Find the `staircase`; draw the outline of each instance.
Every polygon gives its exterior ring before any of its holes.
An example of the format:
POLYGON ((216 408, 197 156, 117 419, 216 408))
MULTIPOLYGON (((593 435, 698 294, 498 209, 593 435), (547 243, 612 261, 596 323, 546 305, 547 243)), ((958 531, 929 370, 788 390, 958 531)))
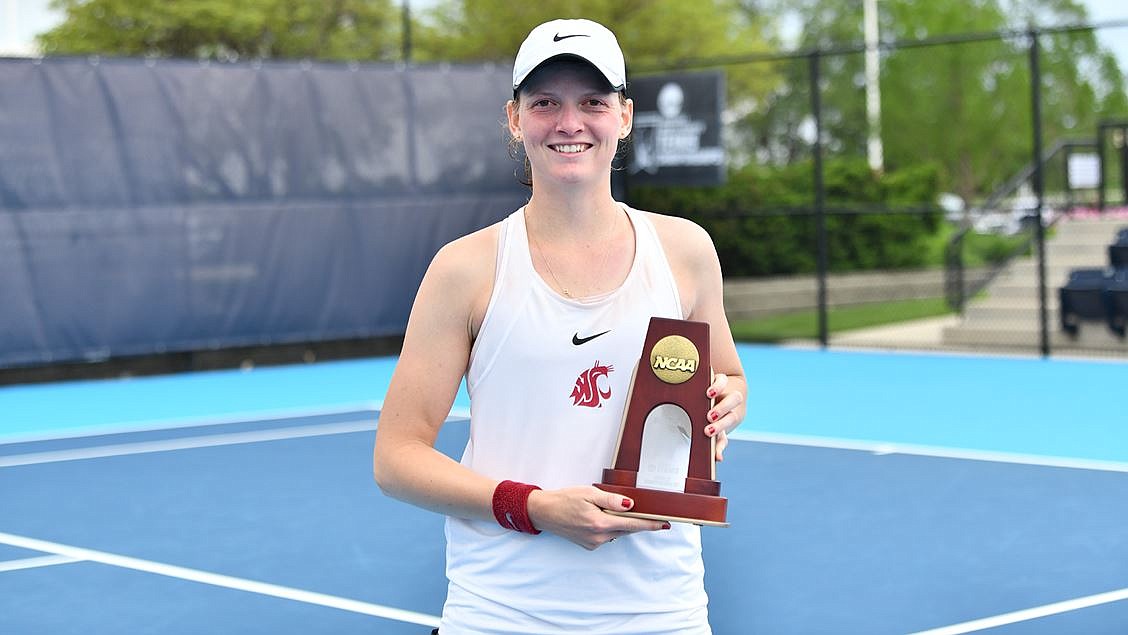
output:
MULTIPOLYGON (((1041 347, 1037 256, 1014 259, 979 296, 969 301, 960 322, 943 330, 942 340, 945 347, 965 350, 1037 353, 1041 347)), ((1113 240, 1118 229, 1128 225, 1128 217, 1117 213, 1116 217, 1088 218, 1062 218, 1055 226, 1054 236, 1046 238, 1047 301, 1051 355, 1063 355, 1128 357, 1128 341, 1119 338, 1102 322, 1084 322, 1076 338, 1061 330, 1058 309, 1058 288, 1065 284, 1070 270, 1077 268, 1099 268, 1108 266, 1108 246, 1113 240)))

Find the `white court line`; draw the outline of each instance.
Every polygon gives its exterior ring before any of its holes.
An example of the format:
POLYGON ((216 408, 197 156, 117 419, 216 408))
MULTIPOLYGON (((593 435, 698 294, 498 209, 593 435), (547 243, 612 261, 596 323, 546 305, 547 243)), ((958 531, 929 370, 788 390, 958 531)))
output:
POLYGON ((1060 602, 976 620, 915 633, 910 635, 960 635, 1035 619, 1124 600, 1128 599, 1128 588, 1060 602))
POLYGON ((146 560, 0 532, 0 542, 9 545, 129 569, 211 585, 270 596, 404 622, 433 627, 439 626, 439 618, 435 616, 319 593, 146 560))
MULTIPOLYGON (((304 426, 300 426, 170 439, 155 441, 129 443, 4 456, 0 456, 0 468, 150 453, 271 441, 372 431, 376 428, 376 418, 362 420, 304 426)), ((448 422, 461 420, 452 418, 448 422)))
POLYGON ((934 446, 855 440, 825 437, 738 430, 731 435, 731 439, 785 445, 864 451, 879 455, 900 454, 931 457, 1007 463, 1037 466, 1128 473, 1128 463, 1121 462, 978 450, 938 447, 934 446))
POLYGON ((119 456, 270 441, 288 439, 349 433, 375 430, 376 420, 368 420, 240 432, 154 441, 130 443, 23 454, 0 457, 0 468, 28 465, 119 456))
MULTIPOLYGON (((196 418, 155 420, 134 423, 110 424, 85 428, 64 430, 43 434, 10 435, 0 438, 0 446, 6 445, 144 432, 186 428, 215 426, 306 418, 370 412, 377 415, 383 409, 383 400, 377 400, 348 405, 316 409, 298 409, 267 411, 257 413, 194 419, 196 418)), ((468 407, 454 406, 450 412, 449 417, 455 419, 468 419, 471 415, 468 407)))
POLYGON ((0 562, 0 572, 6 572, 50 566, 78 562, 83 560, 67 556, 57 555, 50 555, 23 559, 0 562))
POLYGON ((91 427, 66 429, 42 434, 11 435, 0 439, 0 445, 46 441, 172 429, 228 425, 233 424, 315 417, 367 412, 378 412, 383 406, 383 401, 370 401, 324 408, 292 409, 265 411, 235 415, 198 418, 188 418, 153 420, 128 423, 109 424, 91 427))

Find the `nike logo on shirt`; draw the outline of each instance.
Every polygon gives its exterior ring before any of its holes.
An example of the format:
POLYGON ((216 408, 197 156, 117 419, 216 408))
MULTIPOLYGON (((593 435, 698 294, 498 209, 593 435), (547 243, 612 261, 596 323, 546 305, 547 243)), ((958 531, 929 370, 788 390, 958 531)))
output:
POLYGON ((584 344, 611 331, 609 330, 597 334, 582 338, 579 336, 578 332, 574 334, 572 339, 572 343, 577 346, 584 344))

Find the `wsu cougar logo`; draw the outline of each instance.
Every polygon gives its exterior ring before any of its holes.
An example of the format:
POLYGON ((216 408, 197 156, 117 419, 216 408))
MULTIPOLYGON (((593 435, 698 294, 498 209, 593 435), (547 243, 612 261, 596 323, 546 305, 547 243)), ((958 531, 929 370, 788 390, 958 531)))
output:
POLYGON ((609 386, 605 390, 600 387, 599 382, 600 378, 606 378, 608 374, 614 370, 611 365, 600 365, 598 359, 591 368, 582 372, 576 381, 571 395, 574 406, 597 407, 602 407, 601 400, 607 399, 612 395, 609 386))

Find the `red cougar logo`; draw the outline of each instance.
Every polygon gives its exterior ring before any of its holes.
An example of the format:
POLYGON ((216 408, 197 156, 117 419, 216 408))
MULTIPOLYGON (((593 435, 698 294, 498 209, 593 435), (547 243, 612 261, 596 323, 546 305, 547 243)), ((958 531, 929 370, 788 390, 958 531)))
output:
POLYGON ((612 395, 609 385, 605 390, 601 389, 598 382, 600 378, 604 378, 614 370, 613 366, 600 364, 598 359, 591 369, 583 371, 576 381, 571 395, 574 406, 597 407, 602 407, 601 400, 607 399, 612 395))

